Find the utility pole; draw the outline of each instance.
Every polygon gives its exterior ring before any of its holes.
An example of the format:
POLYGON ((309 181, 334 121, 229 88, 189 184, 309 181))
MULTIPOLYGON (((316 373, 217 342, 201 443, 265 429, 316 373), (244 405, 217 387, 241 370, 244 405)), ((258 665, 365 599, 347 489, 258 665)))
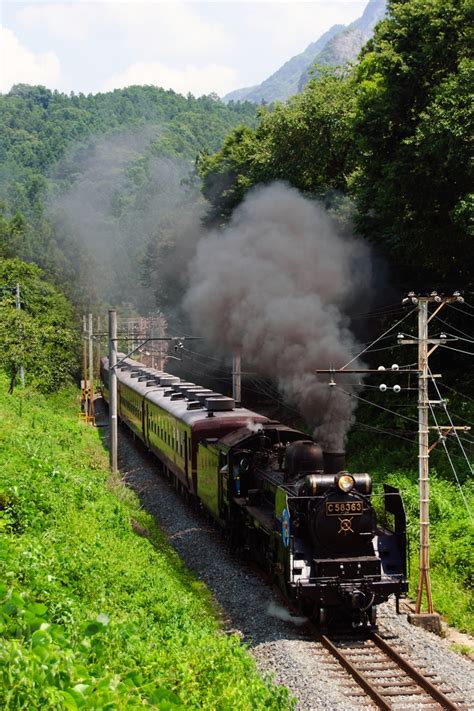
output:
POLYGON ((97 378, 99 379, 100 368, 101 350, 101 317, 98 315, 96 318, 96 368, 97 378))
MULTIPOLYGON (((414 617, 423 615, 422 610, 423 593, 425 590, 427 605, 427 617, 432 618, 427 620, 428 627, 440 628, 439 619, 435 621, 435 614, 433 608, 430 574, 429 545, 429 529, 430 525, 429 512, 429 455, 431 449, 429 445, 429 409, 430 405, 439 403, 429 399, 429 390, 428 385, 430 377, 428 363, 430 355, 442 344, 446 342, 446 336, 442 333, 440 338, 430 338, 428 331, 429 322, 446 304, 463 301, 463 297, 456 291, 453 296, 445 297, 433 292, 428 296, 417 296, 411 291, 402 303, 416 305, 418 313, 418 339, 406 339, 402 333, 398 335, 398 344, 418 344, 418 404, 419 480, 419 529, 420 553, 419 574, 416 605, 416 613, 414 617), (436 305, 434 312, 429 316, 429 306, 432 303, 436 305)), ((412 619, 418 624, 420 620, 412 619)))
POLYGON ((88 352, 89 374, 89 380, 88 384, 89 392, 89 410, 88 414, 90 419, 93 420, 94 416, 94 364, 93 341, 93 318, 92 313, 89 313, 88 318, 88 352))
POLYGON ((82 365, 83 369, 83 378, 82 383, 83 387, 82 391, 83 399, 83 415, 87 423, 89 408, 89 397, 88 393, 87 370, 87 318, 85 314, 83 316, 83 361, 82 365))
POLYGON ((425 586, 427 602, 427 612, 433 615, 433 608, 429 564, 429 433, 428 410, 429 406, 428 371, 428 299, 421 297, 418 303, 418 362, 419 376, 418 383, 419 463, 420 533, 420 564, 416 606, 416 614, 421 613, 423 590, 425 586))
POLYGON ((241 403, 241 352, 237 350, 233 357, 233 367, 232 371, 233 381, 233 386, 232 390, 234 399, 236 403, 241 403))
POLYGON ((117 438, 118 434, 117 425, 117 376, 116 372, 117 356, 117 317, 116 310, 109 310, 109 415, 110 445, 109 460, 111 472, 115 473, 118 468, 117 445, 117 438))
MULTIPOLYGON (((16 309, 21 310, 20 284, 16 282, 15 293, 16 309)), ((20 362, 19 369, 19 375, 22 386, 24 387, 25 383, 24 369, 22 364, 20 362)))

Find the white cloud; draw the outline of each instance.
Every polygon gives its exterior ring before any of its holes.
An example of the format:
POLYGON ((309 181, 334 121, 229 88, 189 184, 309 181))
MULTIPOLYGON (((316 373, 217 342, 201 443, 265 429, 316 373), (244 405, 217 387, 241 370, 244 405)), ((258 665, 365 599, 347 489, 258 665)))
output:
POLYGON ((18 13, 18 19, 22 26, 28 29, 41 28, 41 32, 47 32, 57 37, 71 39, 84 40, 99 18, 100 7, 93 3, 87 6, 79 2, 74 3, 43 3, 26 5, 18 13))
POLYGON ((197 53, 207 53, 222 49, 232 41, 221 23, 207 20, 200 16, 197 8, 193 8, 191 3, 186 3, 176 0, 165 2, 117 2, 80 2, 76 1, 67 3, 42 3, 26 5, 18 14, 18 19, 25 28, 41 27, 53 36, 60 39, 67 38, 79 41, 88 40, 97 30, 105 41, 117 34, 122 47, 127 47, 140 55, 140 59, 163 59, 170 55, 183 56, 189 59, 197 53))
POLYGON ((227 93, 235 86, 236 76, 235 70, 223 65, 211 64, 201 67, 188 65, 181 69, 176 69, 159 62, 138 62, 131 65, 122 72, 111 77, 102 88, 102 92, 133 85, 153 85, 172 90, 185 95, 190 92, 197 96, 214 92, 220 95, 227 93))
POLYGON ((191 4, 175 1, 176 2, 140 3, 121 3, 109 5, 111 18, 127 32, 127 39, 131 46, 136 48, 153 47, 155 57, 172 54, 187 58, 203 52, 207 54, 224 48, 231 40, 220 22, 205 20, 191 4))
POLYGON ((60 61, 53 52, 48 52, 37 54, 21 44, 13 31, 4 27, 0 27, 1 60, 0 65, 0 91, 7 92, 11 89, 12 85, 17 83, 42 84, 51 88, 57 85, 60 75, 60 61))
POLYGON ((274 2, 270 8, 267 3, 258 2, 249 7, 246 14, 247 25, 252 34, 260 32, 265 39, 267 44, 274 50, 278 48, 291 52, 302 52, 309 43, 313 42, 334 24, 348 24, 361 15, 368 0, 318 0, 311 2, 274 2))

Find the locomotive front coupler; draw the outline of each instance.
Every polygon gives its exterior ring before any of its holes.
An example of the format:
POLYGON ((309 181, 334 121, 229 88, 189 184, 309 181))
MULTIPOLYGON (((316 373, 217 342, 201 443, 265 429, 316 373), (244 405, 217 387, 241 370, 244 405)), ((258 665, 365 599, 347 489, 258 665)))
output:
POLYGON ((340 595, 341 598, 345 604, 349 609, 364 612, 374 603, 374 594, 363 585, 356 585, 350 586, 339 585, 340 595))

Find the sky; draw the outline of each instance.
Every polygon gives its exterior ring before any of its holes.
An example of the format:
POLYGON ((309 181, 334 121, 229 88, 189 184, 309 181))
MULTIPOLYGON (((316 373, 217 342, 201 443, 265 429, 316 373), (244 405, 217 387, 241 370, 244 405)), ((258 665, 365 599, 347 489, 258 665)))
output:
POLYGON ((197 96, 214 92, 221 96, 232 90, 260 83, 334 24, 348 24, 361 15, 368 0, 312 0, 291 2, 268 0, 254 2, 250 0, 202 2, 121 0, 25 2, 0 0, 0 92, 5 93, 16 83, 40 84, 65 92, 97 93, 134 84, 152 84, 184 94, 190 92, 197 96))

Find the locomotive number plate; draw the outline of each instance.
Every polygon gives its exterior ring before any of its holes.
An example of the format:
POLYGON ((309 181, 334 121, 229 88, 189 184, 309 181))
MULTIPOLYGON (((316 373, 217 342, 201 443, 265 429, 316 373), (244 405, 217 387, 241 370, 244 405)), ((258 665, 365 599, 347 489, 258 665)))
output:
POLYGON ((363 503, 360 501, 347 501, 345 502, 326 502, 326 515, 331 516, 338 516, 350 514, 351 515, 361 515, 363 512, 363 503))

